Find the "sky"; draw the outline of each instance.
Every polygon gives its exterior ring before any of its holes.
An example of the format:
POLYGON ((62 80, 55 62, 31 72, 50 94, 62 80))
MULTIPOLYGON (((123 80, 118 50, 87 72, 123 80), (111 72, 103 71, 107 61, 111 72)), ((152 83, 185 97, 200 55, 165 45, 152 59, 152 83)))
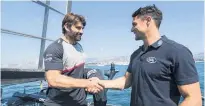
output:
POLYGON ((84 15, 86 18, 87 23, 81 43, 83 46, 89 57, 101 57, 124 56, 128 56, 141 45, 142 45, 142 41, 134 41, 134 35, 131 31, 132 13, 141 7, 154 4, 161 10, 163 14, 163 18, 160 30, 161 35, 164 35, 173 40, 188 47, 195 55, 204 51, 204 7, 204 2, 185 2, 173 1, 169 2, 161 1, 154 2, 144 1, 120 1, 122 2, 116 1, 111 2, 109 1, 96 2, 90 1, 91 2, 85 1, 83 2, 75 1, 72 5, 72 12, 84 15))
MULTIPOLYGON (((86 54, 88 58, 101 58, 117 56, 130 56, 141 44, 142 46, 142 41, 135 41, 134 35, 131 31, 132 21, 132 13, 141 7, 154 4, 161 10, 163 14, 163 18, 160 30, 161 35, 166 35, 168 38, 173 40, 188 47, 192 52, 194 54, 202 53, 204 50, 204 2, 184 2, 174 1, 170 2, 160 1, 155 2, 143 1, 77 1, 73 1, 72 4, 72 12, 85 16, 87 22, 82 39, 80 43, 83 47, 86 54)), ((42 34, 42 29, 44 12, 45 8, 35 3, 28 1, 3 1, 1 7, 1 26, 2 28, 24 33, 29 34, 40 37, 42 34)), ((17 63, 22 61, 27 62, 34 59, 37 64, 40 51, 40 40, 38 39, 27 38, 11 35, 1 33, 1 43, 2 47, 1 56, 2 63, 17 63)), ((47 30, 47 37, 54 40, 60 37, 61 33, 61 23, 64 16, 59 14, 57 14, 53 11, 49 11, 48 25, 47 30)), ((65 1, 57 2, 51 2, 51 6, 65 13, 65 1)), ((52 42, 48 41, 46 43, 46 47, 52 42)))

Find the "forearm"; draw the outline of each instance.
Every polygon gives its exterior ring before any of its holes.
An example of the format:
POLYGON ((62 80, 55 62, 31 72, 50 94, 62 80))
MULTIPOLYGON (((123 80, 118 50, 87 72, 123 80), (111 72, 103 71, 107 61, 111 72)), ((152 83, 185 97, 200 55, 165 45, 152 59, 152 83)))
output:
POLYGON ((186 97, 185 98, 181 104, 178 106, 202 106, 202 100, 201 99, 203 98, 197 98, 188 96, 186 97))
POLYGON ((114 80, 102 80, 99 82, 103 84, 105 88, 119 89, 121 90, 128 87, 129 85, 126 86, 126 79, 123 75, 123 77, 118 78, 114 80))
POLYGON ((59 75, 61 76, 54 78, 56 79, 51 79, 53 80, 49 81, 51 86, 55 87, 70 88, 83 88, 87 87, 87 85, 89 82, 89 80, 83 79, 78 79, 62 75, 59 75))

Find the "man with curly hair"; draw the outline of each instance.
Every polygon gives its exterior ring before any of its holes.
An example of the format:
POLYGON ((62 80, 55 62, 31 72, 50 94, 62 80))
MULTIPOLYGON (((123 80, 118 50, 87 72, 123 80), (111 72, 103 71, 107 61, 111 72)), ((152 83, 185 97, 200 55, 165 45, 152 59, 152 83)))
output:
POLYGON ((78 42, 80 41, 83 34, 83 30, 86 24, 85 18, 82 16, 77 14, 71 13, 67 13, 69 14, 66 14, 62 22, 62 31, 63 35, 58 39, 54 42, 48 46, 44 53, 45 76, 49 86, 48 89, 47 94, 48 98, 45 102, 44 105, 51 106, 87 106, 86 98, 87 92, 86 93, 85 88, 94 93, 94 106, 106 106, 107 99, 106 98, 106 93, 103 89, 96 81, 96 80, 103 79, 103 75, 98 71, 93 69, 86 69, 84 68, 85 62, 85 55, 82 46, 78 42))

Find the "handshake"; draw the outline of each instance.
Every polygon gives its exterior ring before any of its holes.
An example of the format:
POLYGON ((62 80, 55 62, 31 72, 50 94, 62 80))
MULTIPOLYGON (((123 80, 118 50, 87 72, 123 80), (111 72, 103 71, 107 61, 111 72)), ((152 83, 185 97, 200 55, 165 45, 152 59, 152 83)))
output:
POLYGON ((86 80, 89 80, 89 83, 85 85, 87 85, 85 89, 85 91, 89 92, 90 93, 98 93, 102 91, 103 89, 104 91, 105 86, 100 79, 96 77, 93 77, 86 80))

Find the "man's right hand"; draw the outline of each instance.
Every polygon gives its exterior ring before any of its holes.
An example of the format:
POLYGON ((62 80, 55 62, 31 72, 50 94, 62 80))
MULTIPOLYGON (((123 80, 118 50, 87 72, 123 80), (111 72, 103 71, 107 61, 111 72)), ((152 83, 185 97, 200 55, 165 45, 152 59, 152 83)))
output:
POLYGON ((97 93, 103 90, 105 88, 101 85, 99 85, 99 78, 95 77, 93 77, 89 79, 88 78, 89 82, 86 88, 84 89, 87 91, 91 93, 97 93))

